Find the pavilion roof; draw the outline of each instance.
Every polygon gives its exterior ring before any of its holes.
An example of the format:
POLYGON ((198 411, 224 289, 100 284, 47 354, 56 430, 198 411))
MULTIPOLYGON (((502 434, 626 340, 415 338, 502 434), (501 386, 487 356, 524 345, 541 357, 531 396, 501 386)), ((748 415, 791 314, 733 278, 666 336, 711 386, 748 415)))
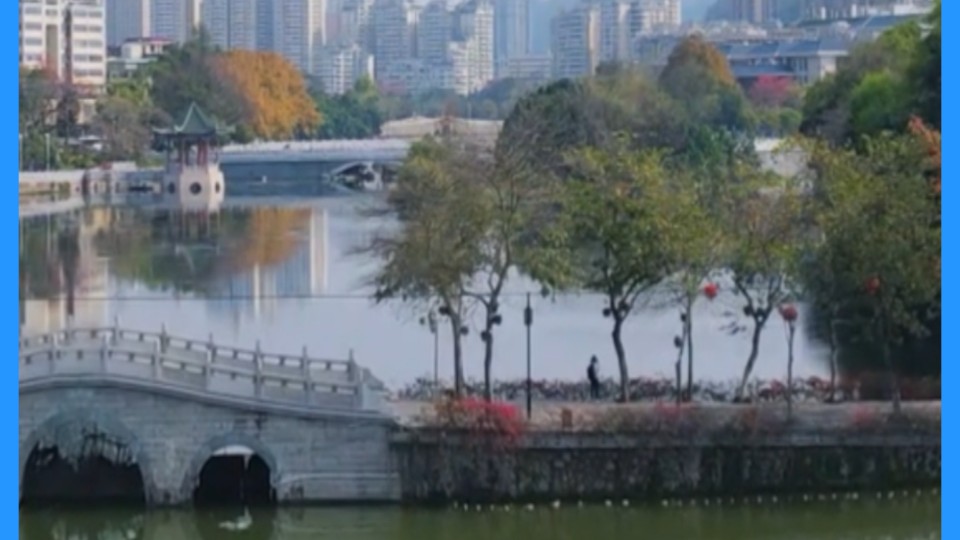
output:
POLYGON ((202 137, 215 137, 229 133, 230 129, 220 125, 204 113, 196 103, 191 103, 183 118, 179 124, 175 124, 172 128, 164 128, 154 129, 154 133, 161 136, 202 137))

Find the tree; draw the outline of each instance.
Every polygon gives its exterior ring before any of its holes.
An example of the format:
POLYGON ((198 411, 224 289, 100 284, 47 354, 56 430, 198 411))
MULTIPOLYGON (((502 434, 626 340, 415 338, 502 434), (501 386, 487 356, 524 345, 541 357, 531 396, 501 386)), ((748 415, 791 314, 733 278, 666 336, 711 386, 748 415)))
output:
POLYGON ((939 313, 940 263, 939 195, 927 174, 928 142, 913 135, 886 135, 866 141, 861 152, 818 145, 812 158, 816 172, 817 226, 822 233, 822 242, 817 246, 818 266, 810 267, 806 282, 825 291, 843 291, 841 310, 857 331, 857 338, 879 345, 882 364, 889 375, 890 394, 895 414, 900 412, 899 372, 903 368, 891 352, 907 339, 928 335, 939 313))
POLYGON ((659 77, 659 83, 662 90, 678 102, 692 123, 703 123, 716 127, 741 131, 750 128, 746 104, 741 89, 736 83, 727 61, 723 54, 699 35, 693 35, 685 38, 673 49, 664 68, 659 77))
POLYGON ((855 47, 842 68, 835 74, 817 82, 805 94, 803 109, 803 121, 799 129, 806 135, 824 138, 835 144, 853 142, 865 135, 874 135, 890 127, 881 120, 886 117, 896 119, 893 125, 902 130, 906 120, 916 106, 916 100, 910 96, 928 95, 929 91, 920 92, 913 88, 915 77, 909 73, 916 66, 922 35, 919 25, 910 21, 886 31, 877 40, 855 47), (855 107, 852 101, 856 95, 858 103, 855 107), (855 116, 859 116, 859 125, 854 122, 855 116))
POLYGON ((114 96, 107 96, 98 103, 97 113, 94 119, 93 126, 103 139, 103 151, 105 159, 112 160, 139 159, 150 144, 151 136, 149 129, 149 121, 145 116, 149 115, 149 111, 142 110, 134 103, 123 98, 114 96))
POLYGON ((368 78, 360 78, 352 90, 341 95, 331 96, 318 91, 314 92, 313 97, 323 121, 317 133, 321 139, 357 139, 374 137, 380 133, 380 126, 382 122, 380 110, 380 97, 375 86, 368 78))
POLYGON ((686 397, 692 400, 694 375, 693 308, 700 295, 702 286, 706 288, 705 294, 709 297, 716 293, 712 289, 715 285, 706 281, 722 262, 725 242, 722 229, 718 225, 715 214, 710 211, 709 191, 702 188, 691 174, 673 173, 669 198, 666 202, 669 206, 672 217, 667 224, 671 231, 666 248, 667 257, 664 272, 667 277, 665 284, 671 294, 671 302, 680 309, 681 335, 674 338, 678 353, 675 371, 678 401, 682 399, 682 367, 683 353, 687 353, 687 374, 686 397))
POLYGON ((272 52, 232 50, 215 55, 212 66, 220 88, 233 90, 242 106, 244 122, 256 137, 269 140, 293 138, 308 133, 312 134, 320 124, 321 119, 315 104, 308 94, 303 77, 294 65, 278 54, 272 52))
MULTIPOLYGON (((743 400, 746 386, 759 354, 762 333, 770 317, 784 301, 788 300, 795 287, 792 276, 800 242, 805 233, 802 210, 802 197, 800 186, 749 166, 741 166, 738 178, 728 180, 721 195, 721 201, 725 234, 730 240, 727 265, 734 294, 744 301, 743 313, 751 323, 751 346, 742 377, 737 389, 737 398, 743 400)), ((734 326, 735 331, 739 332, 741 326, 734 326)))
POLYGON ((940 130, 941 124, 941 2, 937 0, 933 9, 926 22, 930 27, 929 32, 922 40, 916 51, 916 56, 914 62, 909 71, 908 78, 913 82, 914 94, 917 112, 922 120, 934 128, 940 130))
POLYGON ((413 147, 398 175, 397 187, 388 198, 389 210, 401 218, 401 230, 393 235, 376 237, 368 248, 382 263, 372 282, 376 288, 375 299, 379 302, 395 299, 411 304, 424 311, 435 310, 449 322, 453 344, 455 394, 461 396, 463 388, 462 339, 468 330, 466 324, 471 306, 468 290, 481 262, 478 252, 486 214, 478 201, 482 201, 470 182, 462 182, 461 172, 451 165, 455 163, 452 147, 428 140, 413 147))
POLYGON ((32 133, 44 132, 48 131, 48 124, 53 117, 56 110, 56 105, 59 95, 57 82, 51 73, 43 70, 31 70, 21 67, 19 74, 19 131, 25 136, 32 133))
POLYGON ((660 154, 652 151, 635 153, 621 140, 606 148, 587 148, 574 152, 571 158, 572 175, 563 187, 559 202, 561 208, 554 224, 560 231, 553 236, 555 247, 565 255, 540 266, 533 276, 554 288, 574 288, 600 293, 604 298, 603 316, 613 319, 611 336, 618 362, 620 377, 620 400, 629 400, 629 376, 625 350, 622 340, 623 325, 642 296, 662 281, 668 255, 665 249, 669 236, 670 208, 667 195, 667 174, 660 154))
POLYGON ((750 87, 748 92, 748 96, 750 100, 755 106, 769 108, 778 108, 784 106, 797 95, 797 89, 795 84, 788 77, 768 76, 764 75, 757 78, 750 87))
POLYGON ((235 125, 239 124, 243 113, 242 107, 233 92, 222 92, 213 70, 213 59, 216 53, 205 38, 188 41, 181 45, 170 47, 147 68, 147 75, 151 81, 151 98, 154 104, 173 118, 179 118, 187 111, 191 103, 195 103, 208 114, 224 122, 235 125))

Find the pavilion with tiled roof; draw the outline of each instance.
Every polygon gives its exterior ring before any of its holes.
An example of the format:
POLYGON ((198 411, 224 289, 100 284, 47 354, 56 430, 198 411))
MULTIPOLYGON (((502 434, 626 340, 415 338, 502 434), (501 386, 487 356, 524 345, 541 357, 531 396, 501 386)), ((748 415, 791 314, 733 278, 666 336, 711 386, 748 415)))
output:
POLYGON ((157 147, 167 152, 169 162, 175 152, 176 162, 182 165, 209 165, 209 148, 218 146, 223 139, 231 133, 231 129, 220 125, 204 113, 196 103, 191 103, 181 122, 170 128, 153 128, 154 139, 157 147))

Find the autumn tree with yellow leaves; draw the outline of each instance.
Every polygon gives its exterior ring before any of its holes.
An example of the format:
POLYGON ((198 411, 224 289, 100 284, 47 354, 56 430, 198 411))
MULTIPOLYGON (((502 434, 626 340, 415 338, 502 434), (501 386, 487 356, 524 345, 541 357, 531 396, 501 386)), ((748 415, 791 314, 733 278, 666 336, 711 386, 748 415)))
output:
POLYGON ((278 54, 270 52, 239 50, 232 50, 215 55, 212 63, 215 75, 224 92, 232 94, 242 106, 243 123, 254 137, 271 140, 292 138, 305 133, 314 133, 320 124, 321 118, 314 101, 310 96, 303 77, 295 66, 278 54))

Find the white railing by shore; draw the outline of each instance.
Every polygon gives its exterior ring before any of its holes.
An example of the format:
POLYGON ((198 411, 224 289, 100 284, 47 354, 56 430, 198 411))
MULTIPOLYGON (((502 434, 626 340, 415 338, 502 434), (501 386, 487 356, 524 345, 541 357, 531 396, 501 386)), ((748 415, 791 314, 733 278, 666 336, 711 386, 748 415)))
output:
POLYGON ((233 399, 317 409, 364 412, 379 412, 383 410, 383 385, 351 358, 344 360, 314 358, 309 356, 305 347, 300 355, 271 354, 261 351, 259 345, 253 350, 219 345, 212 339, 202 341, 171 336, 164 330, 152 332, 114 328, 79 328, 20 338, 19 377, 21 385, 53 378, 101 376, 105 379, 134 381, 143 384, 180 388, 233 399))

